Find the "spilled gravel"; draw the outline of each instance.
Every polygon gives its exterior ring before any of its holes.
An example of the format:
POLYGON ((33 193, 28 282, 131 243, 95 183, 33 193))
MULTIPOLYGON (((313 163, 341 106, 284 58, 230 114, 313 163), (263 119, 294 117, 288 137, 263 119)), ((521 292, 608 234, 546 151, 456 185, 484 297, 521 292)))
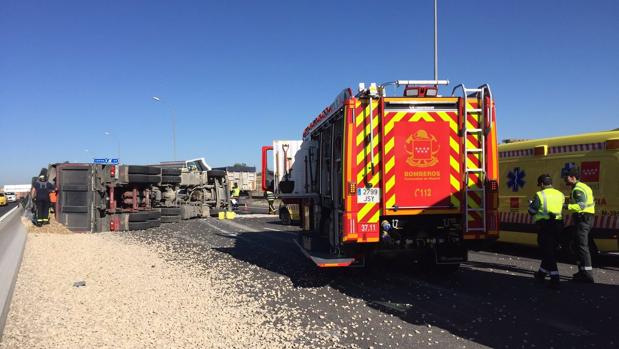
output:
POLYGON ((146 245, 127 234, 52 234, 36 232, 29 234, 24 257, 0 348, 75 348, 79 347, 118 348, 270 348, 306 347, 302 330, 295 321, 295 312, 270 312, 255 300, 237 291, 237 281, 220 277, 229 266, 222 262, 197 266, 190 263, 190 258, 169 258, 169 249, 155 243, 146 245))

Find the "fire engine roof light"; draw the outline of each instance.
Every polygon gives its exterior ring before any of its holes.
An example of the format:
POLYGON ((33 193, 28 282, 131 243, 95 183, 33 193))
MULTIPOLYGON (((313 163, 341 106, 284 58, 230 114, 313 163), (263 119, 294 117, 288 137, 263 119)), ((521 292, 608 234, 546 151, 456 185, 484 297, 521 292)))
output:
POLYGON ((438 93, 438 89, 434 88, 427 88, 425 95, 428 97, 436 97, 438 93))
POLYGON ((417 97, 419 94, 419 89, 417 88, 413 88, 407 87, 404 92, 404 96, 409 97, 417 97))
POLYGON ((395 80, 397 81, 383 83, 381 86, 394 85, 398 86, 413 85, 447 85, 449 84, 449 80, 395 80))

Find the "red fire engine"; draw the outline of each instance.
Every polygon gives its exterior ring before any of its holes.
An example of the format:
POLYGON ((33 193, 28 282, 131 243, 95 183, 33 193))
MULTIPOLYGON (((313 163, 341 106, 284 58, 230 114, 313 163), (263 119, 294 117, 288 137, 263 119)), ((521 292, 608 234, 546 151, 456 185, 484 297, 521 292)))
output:
POLYGON ((498 237, 498 167, 494 101, 488 84, 471 90, 459 84, 448 97, 438 95, 438 86, 449 84, 443 80, 409 81, 400 80, 380 85, 360 85, 356 96, 347 88, 304 130, 302 141, 275 141, 272 146, 263 147, 263 190, 273 191, 285 204, 298 206, 301 230, 297 243, 302 251, 320 267, 339 267, 363 264, 368 253, 390 252, 415 252, 448 269, 454 269, 466 259, 469 245, 498 237), (273 150, 274 166, 273 182, 267 183, 267 155, 268 150, 273 150), (387 96, 387 87, 404 87, 402 96, 387 96))

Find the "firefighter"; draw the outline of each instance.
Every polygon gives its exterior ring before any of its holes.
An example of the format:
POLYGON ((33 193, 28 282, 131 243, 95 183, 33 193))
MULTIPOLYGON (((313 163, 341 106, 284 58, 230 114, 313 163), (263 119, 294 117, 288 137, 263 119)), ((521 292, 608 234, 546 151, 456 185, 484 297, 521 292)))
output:
POLYGON ((32 197, 35 201, 35 225, 40 227, 44 224, 49 224, 50 193, 54 189, 51 183, 48 182, 45 175, 40 175, 37 181, 34 182, 31 193, 32 197))
POLYGON ((591 258, 589 247, 589 233, 593 224, 595 209, 594 198, 592 190, 589 186, 580 181, 580 177, 577 168, 571 168, 565 179, 566 184, 572 188, 569 202, 566 207, 572 215, 573 224, 575 225, 575 233, 574 240, 579 271, 573 275, 573 281, 587 283, 594 283, 591 258))
POLYGON ((557 266, 556 249, 563 226, 563 222, 561 214, 565 200, 564 194, 558 190, 554 189, 552 185, 552 178, 547 174, 543 174, 538 177, 537 184, 541 190, 537 192, 528 209, 529 214, 532 215, 535 222, 538 227, 538 244, 542 253, 541 264, 538 271, 534 275, 536 280, 543 282, 548 274, 550 277, 550 282, 549 286, 554 289, 558 289, 559 285, 560 277, 557 266))
POLYGON ((239 188, 237 183, 234 183, 231 191, 232 201, 231 199, 233 211, 234 210, 238 209, 240 196, 240 188, 239 188))

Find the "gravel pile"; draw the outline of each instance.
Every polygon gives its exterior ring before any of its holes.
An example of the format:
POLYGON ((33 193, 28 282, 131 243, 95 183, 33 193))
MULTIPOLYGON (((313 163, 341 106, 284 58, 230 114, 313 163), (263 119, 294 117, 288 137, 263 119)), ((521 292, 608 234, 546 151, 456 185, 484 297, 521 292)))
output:
POLYGON ((58 234, 72 234, 72 232, 63 225, 56 221, 53 215, 48 216, 50 219, 49 224, 42 225, 41 227, 38 227, 33 224, 31 220, 26 217, 21 217, 22 222, 26 227, 27 231, 30 233, 35 233, 58 234))
POLYGON ((91 348, 284 348, 304 346, 302 329, 284 315, 269 312, 253 299, 235 289, 238 285, 232 280, 227 281, 220 277, 226 264, 196 267, 182 259, 177 260, 163 259, 170 251, 157 244, 144 245, 129 236, 109 233, 93 234, 49 234, 36 232, 28 235, 27 245, 0 348, 91 348))

